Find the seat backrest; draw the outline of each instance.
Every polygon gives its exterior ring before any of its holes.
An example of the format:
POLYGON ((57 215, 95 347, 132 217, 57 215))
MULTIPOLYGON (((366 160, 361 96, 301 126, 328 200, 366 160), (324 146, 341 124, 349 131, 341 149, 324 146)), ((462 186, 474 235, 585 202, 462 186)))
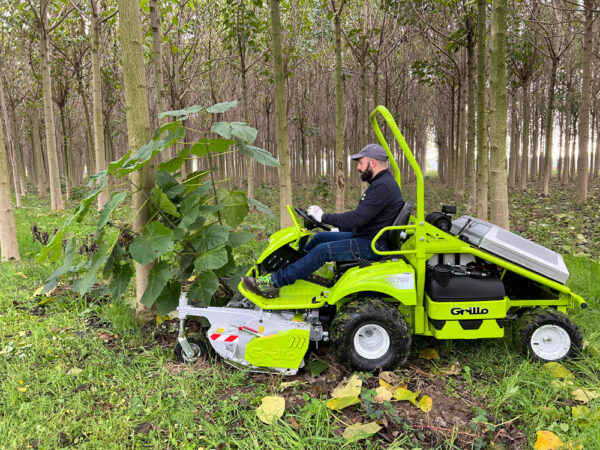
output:
MULTIPOLYGON (((392 226, 400 226, 407 225, 412 209, 412 202, 406 201, 395 220, 392 226)), ((389 241, 392 246, 399 248, 402 244, 404 239, 403 238, 402 230, 393 230, 389 232, 389 241)))

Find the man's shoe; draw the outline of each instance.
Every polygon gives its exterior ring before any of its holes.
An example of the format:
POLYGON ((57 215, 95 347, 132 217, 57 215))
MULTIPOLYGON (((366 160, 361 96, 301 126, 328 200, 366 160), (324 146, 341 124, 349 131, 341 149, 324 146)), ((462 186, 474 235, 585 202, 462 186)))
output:
POLYGON ((247 276, 242 278, 242 283, 244 287, 253 293, 266 298, 274 298, 278 297, 279 292, 279 288, 274 287, 271 281, 270 275, 264 275, 256 278, 247 276))

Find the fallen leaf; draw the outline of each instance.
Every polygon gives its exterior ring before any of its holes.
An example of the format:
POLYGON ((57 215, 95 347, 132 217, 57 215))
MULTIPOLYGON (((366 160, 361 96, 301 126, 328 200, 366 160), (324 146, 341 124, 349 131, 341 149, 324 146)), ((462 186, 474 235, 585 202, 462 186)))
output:
POLYGON ((43 285, 39 287, 34 291, 33 295, 34 297, 39 295, 42 291, 44 287, 43 285))
POLYGON ((535 450, 553 450, 557 449, 565 444, 553 432, 543 430, 545 431, 537 431, 537 439, 535 445, 535 450))
POLYGON ((82 372, 82 369, 76 367, 72 367, 67 373, 67 375, 73 375, 75 376, 82 372))
POLYGON ((286 382, 282 382, 279 386, 279 390, 282 391, 292 387, 299 386, 307 383, 302 383, 302 382, 298 380, 293 380, 295 381, 286 382))
POLYGON ((147 434, 149 433, 156 428, 153 424, 146 422, 144 422, 135 427, 135 434, 147 434))
POLYGON ((366 424, 355 424, 350 426, 345 429, 342 435, 347 442, 355 442, 359 440, 367 438, 373 435, 378 432, 382 428, 375 422, 371 422, 366 424))
POLYGON ((597 347, 586 340, 587 341, 584 341, 582 350, 586 353, 596 356, 600 356, 600 351, 597 347))
POLYGON ((257 415, 260 420, 265 423, 270 425, 276 422, 283 415, 285 408, 285 398, 278 396, 267 396, 262 399, 262 403, 256 410, 257 415))
POLYGON ((103 341, 106 342, 110 342, 115 340, 118 339, 118 335, 113 333, 109 331, 98 331, 98 338, 103 341))
POLYGON ((395 390, 393 394, 395 399, 402 401, 410 401, 413 405, 418 406, 416 400, 419 394, 419 392, 412 392, 411 390, 403 388, 399 388, 395 390))
POLYGON ((352 375, 350 379, 344 384, 343 383, 339 385, 335 388, 331 394, 332 398, 345 397, 357 397, 360 395, 362 384, 362 380, 356 375, 352 375))
POLYGON ((446 376, 454 375, 458 375, 462 372, 462 368, 459 362, 455 362, 451 364, 444 368, 438 369, 433 369, 433 373, 437 375, 446 376))
POLYGON ((572 387, 574 385, 573 381, 567 379, 563 380, 561 380, 555 379, 557 380, 552 380, 552 386, 557 390, 561 390, 572 387))
POLYGON ((298 431, 299 429, 299 425, 293 416, 291 416, 290 419, 290 424, 295 431, 298 431))
POLYGON ((562 378, 566 379, 570 378, 574 378, 573 374, 561 364, 557 362, 550 362, 543 365, 544 369, 548 371, 550 374, 556 378, 562 378))
POLYGON ((431 411, 433 405, 433 401, 432 400, 429 396, 425 395, 418 401, 418 406, 422 411, 427 413, 427 412, 431 411))
POLYGON ((27 388, 25 387, 21 387, 17 389, 21 392, 26 392, 27 388))
POLYGON ((436 350, 432 348, 426 348, 421 350, 419 354, 419 358, 429 360, 433 359, 437 359, 440 357, 439 356, 436 350))
POLYGON ((316 377, 320 375, 323 371, 330 367, 330 365, 326 362, 316 359, 309 361, 306 366, 310 371, 311 372, 311 376, 316 377))
POLYGON ((379 380, 380 386, 384 387, 392 391, 400 387, 406 387, 406 384, 404 384, 399 376, 393 372, 389 371, 384 371, 379 376, 379 380))
POLYGON ((339 397, 333 398, 328 400, 326 405, 329 409, 334 410, 340 411, 345 408, 360 403, 360 399, 356 396, 349 396, 345 397, 339 397))
POLYGON ((589 390, 586 388, 580 388, 575 390, 571 393, 574 399, 587 404, 591 400, 593 400, 600 397, 600 395, 597 391, 589 390))
POLYGON ((385 401, 390 401, 393 397, 393 392, 387 388, 382 386, 381 386, 377 388, 376 389, 376 395, 372 397, 373 402, 378 403, 382 403, 385 401))
POLYGON ((18 272, 15 274, 25 279, 29 278, 24 274, 26 273, 20 272, 18 272))

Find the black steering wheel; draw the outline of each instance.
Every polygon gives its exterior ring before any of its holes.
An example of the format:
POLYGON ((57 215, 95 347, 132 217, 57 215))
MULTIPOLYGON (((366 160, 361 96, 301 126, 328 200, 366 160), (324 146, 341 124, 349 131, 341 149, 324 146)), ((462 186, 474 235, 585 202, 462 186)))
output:
POLYGON ((309 215, 306 210, 296 207, 294 209, 297 214, 304 219, 304 224, 305 228, 311 230, 318 227, 326 231, 331 231, 331 227, 318 221, 309 215))

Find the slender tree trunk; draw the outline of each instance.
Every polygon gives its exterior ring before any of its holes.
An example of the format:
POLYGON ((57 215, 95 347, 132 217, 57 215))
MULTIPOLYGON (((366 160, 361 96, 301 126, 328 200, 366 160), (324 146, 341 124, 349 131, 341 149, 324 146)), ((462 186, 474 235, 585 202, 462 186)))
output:
POLYGON ((36 174, 38 195, 41 200, 47 197, 48 178, 45 163, 44 164, 43 152, 39 133, 41 128, 40 126, 39 113, 38 107, 34 106, 31 111, 32 125, 32 151, 34 159, 34 163, 36 174))
MULTIPOLYGON (((166 94, 163 79, 161 33, 160 12, 158 0, 150 0, 150 18, 152 31, 153 45, 153 53, 154 85, 156 94, 158 114, 166 111, 166 94)), ((164 150, 161 156, 162 160, 168 160, 174 157, 172 147, 164 150)), ((168 123, 168 117, 158 118, 159 126, 168 123)), ((173 69, 178 71, 178 68, 173 69)))
POLYGON ((488 165, 489 151, 488 153, 487 120, 486 87, 486 62, 487 50, 486 48, 487 0, 478 0, 477 7, 477 99, 477 217, 487 221, 488 213, 488 182, 489 180, 488 165))
POLYGON ((567 94, 566 104, 564 113, 565 115, 564 142, 564 154, 562 164, 562 171, 560 175, 560 180, 563 185, 567 185, 569 182, 570 151, 571 145, 570 139, 571 137, 571 120, 572 116, 571 111, 571 103, 570 94, 567 94))
POLYGON ((515 185, 517 165, 516 165, 518 149, 517 142, 517 111, 516 90, 512 92, 511 107, 511 128, 510 133, 511 137, 510 156, 509 164, 508 183, 508 189, 514 189, 515 185))
POLYGON ((592 37, 593 15, 594 2, 591 0, 584 0, 585 16, 584 49, 582 83, 582 90, 579 113, 579 152, 578 156, 577 173, 578 182, 577 197, 577 202, 587 203, 588 191, 588 150, 589 132, 590 112, 591 90, 591 64, 593 44, 592 37))
MULTIPOLYGON (((98 172, 107 169, 105 143, 104 120, 102 108, 101 66, 100 59, 100 29, 101 25, 100 8, 100 0, 91 0, 92 18, 91 45, 92 73, 93 116, 94 144, 95 167, 98 172)), ((105 189, 99 194, 97 207, 99 211, 103 209, 108 200, 108 189, 105 189)))
MULTIPOLYGON (((10 157, 10 163, 12 170, 13 187, 15 192, 16 205, 17 209, 22 207, 20 186, 19 185, 19 177, 14 144, 11 132, 11 122, 7 111, 4 93, 4 86, 2 80, 0 80, 0 105, 7 132, 6 139, 8 146, 8 153, 10 157)), ((5 157, 4 140, 2 135, 2 160, 0 164, 4 164, 7 177, 7 182, 10 186, 8 167, 5 157)), ((12 205, 10 192, 10 188, 8 188, 9 193, 7 200, 10 204, 10 209, 12 214, 12 205)), ((2 209, 0 209, 0 213, 4 213, 4 205, 2 205, 2 209)))
POLYGON ((457 204, 464 204, 465 173, 466 136, 466 104, 467 100, 465 80, 461 80, 459 87, 459 99, 458 122, 458 152, 456 162, 455 193, 455 200, 457 204))
POLYGON ((506 151, 507 129, 507 110, 506 61, 507 0, 492 0, 492 26, 491 30, 490 79, 491 94, 490 103, 490 204, 491 222, 509 230, 506 151))
POLYGON ((69 157, 68 146, 68 137, 66 128, 65 105, 59 108, 59 113, 61 125, 62 143, 62 150, 64 171, 64 175, 66 191, 66 201, 70 200, 71 196, 71 169, 72 171, 71 158, 69 157))
MULTIPOLYGON (((118 0, 119 10, 119 33, 121 37, 123 69, 125 89, 126 113, 129 148, 136 150, 149 141, 151 136, 144 57, 143 53, 140 8, 139 3, 126 0, 118 0)), ((150 212, 147 200, 154 185, 154 163, 150 162, 139 172, 134 172, 132 178, 134 189, 132 208, 135 215, 133 226, 135 232, 142 233, 150 217, 150 212)), ((148 284, 148 276, 151 266, 136 263, 136 312, 143 315, 147 314, 147 308, 139 302, 148 284)))
POLYGON ((547 196, 549 191, 549 182, 551 177, 552 165, 553 124, 553 115, 555 90, 558 62, 558 58, 552 58, 552 66, 550 76, 550 82, 548 94, 548 105, 546 113, 545 133, 545 138, 544 169, 543 176, 541 179, 542 183, 541 187, 542 195, 547 196))
POLYGON ((467 175, 468 195, 467 210, 469 214, 475 214, 476 210, 477 181, 475 155, 476 124, 475 119, 476 100, 475 85, 476 69, 474 55, 473 27, 470 28, 467 38, 467 65, 468 87, 468 105, 467 128, 467 175))
POLYGON ((41 22, 40 26, 41 46, 41 65, 44 105, 44 111, 46 138, 46 146, 48 158, 50 185, 51 210, 64 210, 64 204, 61 191, 60 177, 57 148, 56 145, 56 129, 53 108, 53 101, 51 83, 51 76, 49 60, 48 26, 47 7, 42 5, 41 12, 41 22))
POLYGON ((86 127, 86 138, 87 143, 86 150, 86 159, 88 176, 92 175, 96 173, 95 160, 93 156, 94 152, 94 141, 93 128, 91 116, 89 111, 89 107, 84 88, 81 73, 82 72, 78 71, 77 79, 78 85, 78 89, 84 112, 86 127))
POLYGON ((529 132, 530 112, 529 97, 528 93, 529 87, 529 79, 523 80, 522 93, 523 114, 522 115, 522 147, 521 170, 519 181, 519 189, 524 192, 527 188, 527 181, 529 162, 529 132))
MULTIPOLYGON (((341 4, 334 13, 335 37, 335 68, 336 112, 335 151, 335 173, 336 195, 336 203, 335 210, 338 214, 344 211, 345 195, 345 184, 344 157, 343 122, 343 116, 344 112, 343 105, 343 87, 342 64, 341 22, 341 15, 345 4, 345 0, 341 0, 341 4)), ((335 1, 331 3, 335 6, 335 1)))
MULTIPOLYGON (((8 168, 2 126, 0 121, 0 248, 2 261, 15 260, 20 260, 16 231, 16 227, 13 210, 8 168)), ((3 93, 0 93, 2 99, 2 104, 4 107, 3 93)), ((7 129, 9 128, 7 123, 7 129)))
POLYGON ((287 227, 292 225, 292 221, 287 213, 286 208, 288 204, 292 205, 292 194, 291 183, 289 141, 287 123, 287 102, 285 88, 285 78, 283 60, 282 45, 281 41, 282 37, 281 29, 279 0, 269 0, 270 4, 272 47, 274 78, 275 104, 277 136, 277 148, 281 167, 279 171, 280 197, 280 219, 281 227, 287 227))
POLYGON ((530 178, 532 182, 536 182, 538 175, 538 143, 539 145, 538 132, 539 128, 538 115, 539 108, 536 102, 535 106, 532 123, 533 123, 532 140, 531 138, 532 146, 532 155, 530 163, 530 178))
POLYGON ((455 151, 455 104, 455 86, 453 83, 451 86, 450 99, 451 103, 450 114, 450 128, 449 145, 448 152, 446 160, 447 161, 446 172, 446 185, 454 188, 454 183, 456 172, 455 161, 454 157, 455 151))

